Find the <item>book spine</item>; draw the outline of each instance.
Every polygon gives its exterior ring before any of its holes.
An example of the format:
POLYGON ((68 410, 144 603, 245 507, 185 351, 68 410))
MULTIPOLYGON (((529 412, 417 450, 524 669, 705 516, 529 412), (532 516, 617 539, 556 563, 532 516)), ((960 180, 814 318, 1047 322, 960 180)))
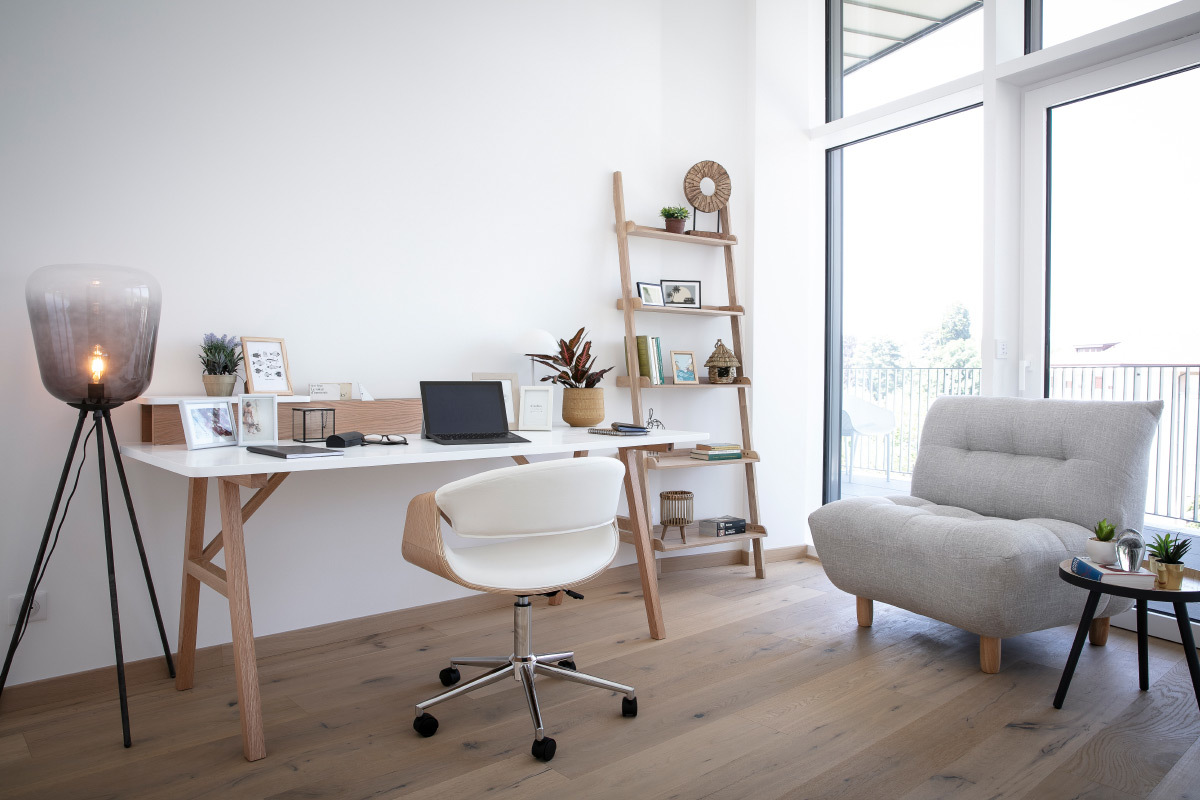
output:
POLYGON ((706 529, 702 529, 698 532, 703 536, 721 537, 745 533, 745 528, 740 529, 724 529, 718 530, 706 529))
POLYGON ((1071 564, 1071 572, 1077 575, 1093 580, 1099 581, 1103 580, 1104 573, 1091 564, 1079 557, 1073 557, 1071 564))
POLYGON ((743 457, 740 452, 735 454, 693 453, 690 457, 697 460, 714 461, 739 460, 743 457))
POLYGON ((636 341, 638 356, 639 375, 650 378, 653 383, 653 376, 650 368, 647 336, 637 336, 636 341))
POLYGON ((649 358, 652 371, 654 375, 653 381, 655 385, 661 385, 664 381, 660 364, 655 354, 657 346, 658 337, 650 337, 649 342, 649 358))
POLYGON ((660 337, 654 337, 654 342, 658 369, 660 377, 660 383, 665 383, 665 374, 662 354, 661 341, 660 337))

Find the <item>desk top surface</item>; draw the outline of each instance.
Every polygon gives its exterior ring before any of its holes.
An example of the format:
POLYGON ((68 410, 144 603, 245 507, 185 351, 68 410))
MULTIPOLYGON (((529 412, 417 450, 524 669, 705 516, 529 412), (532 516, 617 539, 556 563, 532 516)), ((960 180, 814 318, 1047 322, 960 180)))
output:
MULTIPOLYGON (((582 450, 612 451, 618 448, 668 444, 688 446, 710 438, 708 433, 670 430, 656 430, 645 436, 620 437, 590 434, 583 428, 557 428, 551 431, 517 431, 518 435, 530 439, 528 443, 477 445, 442 445, 419 438, 419 434, 410 436, 408 445, 372 445, 347 448, 342 456, 284 459, 248 452, 245 447, 228 446, 189 451, 184 445, 123 444, 120 449, 124 457, 191 478, 198 478, 371 467, 569 453, 582 450)), ((293 443, 281 440, 281 445, 293 443)))

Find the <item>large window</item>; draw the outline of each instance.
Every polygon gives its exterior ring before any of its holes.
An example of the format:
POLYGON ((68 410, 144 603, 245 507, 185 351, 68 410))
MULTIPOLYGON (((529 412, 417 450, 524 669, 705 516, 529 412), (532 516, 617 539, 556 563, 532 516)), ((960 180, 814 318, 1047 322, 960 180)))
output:
POLYGON ((1028 22, 1031 33, 1028 50, 1032 51, 1064 42, 1170 4, 1174 0, 1031 0, 1028 4, 1028 11, 1032 18, 1028 22))

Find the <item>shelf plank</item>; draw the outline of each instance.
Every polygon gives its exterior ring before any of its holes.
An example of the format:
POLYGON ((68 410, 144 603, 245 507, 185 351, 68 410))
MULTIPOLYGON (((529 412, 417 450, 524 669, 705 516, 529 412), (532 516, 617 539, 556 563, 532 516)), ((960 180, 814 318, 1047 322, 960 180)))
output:
MULTIPOLYGON (((662 306, 645 306, 639 298, 633 298, 631 304, 632 310, 637 311, 711 317, 741 316, 745 314, 744 308, 740 306, 703 306, 697 309, 693 308, 681 308, 662 306)), ((618 298, 616 304, 617 310, 624 310, 625 306, 624 298, 618 298)))
MULTIPOLYGON (((673 528, 666 542, 656 536, 651 541, 653 549, 658 552, 670 552, 717 545, 722 543, 766 538, 767 533, 764 527, 759 525, 747 525, 747 532, 720 537, 700 536, 698 529, 698 525, 694 524, 686 527, 687 543, 680 541, 678 528, 673 528)), ((619 529, 619 534, 622 542, 632 543, 632 533, 626 530, 619 529)), ((655 525, 656 530, 662 527, 655 525)))
POLYGON ((646 468, 656 470, 676 469, 700 467, 722 466, 751 463, 760 463, 760 459, 756 451, 745 451, 741 459, 729 459, 709 461, 691 458, 690 455, 674 455, 648 458, 646 462, 646 468))
POLYGON ((630 236, 684 242, 709 246, 724 247, 736 245, 737 241, 736 237, 725 239, 671 233, 661 228, 656 228, 638 225, 630 221, 626 221, 626 234, 630 236))
MULTIPOLYGON (((664 384, 652 385, 649 378, 645 376, 640 376, 639 380, 641 389, 660 389, 665 388, 682 389, 715 388, 745 388, 751 385, 750 379, 742 377, 737 378, 734 383, 724 384, 712 383, 706 378, 701 378, 699 384, 664 384)), ((615 384, 619 387, 628 388, 631 384, 630 376, 617 376, 615 384)))

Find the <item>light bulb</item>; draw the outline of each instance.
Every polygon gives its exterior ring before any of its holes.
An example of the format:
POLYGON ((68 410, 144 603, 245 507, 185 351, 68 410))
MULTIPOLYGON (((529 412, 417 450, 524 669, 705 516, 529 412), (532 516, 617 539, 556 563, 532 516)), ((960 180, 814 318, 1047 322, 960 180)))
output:
POLYGON ((106 354, 101 349, 98 343, 93 349, 91 361, 92 383, 98 384, 101 383, 106 366, 104 358, 106 354))

